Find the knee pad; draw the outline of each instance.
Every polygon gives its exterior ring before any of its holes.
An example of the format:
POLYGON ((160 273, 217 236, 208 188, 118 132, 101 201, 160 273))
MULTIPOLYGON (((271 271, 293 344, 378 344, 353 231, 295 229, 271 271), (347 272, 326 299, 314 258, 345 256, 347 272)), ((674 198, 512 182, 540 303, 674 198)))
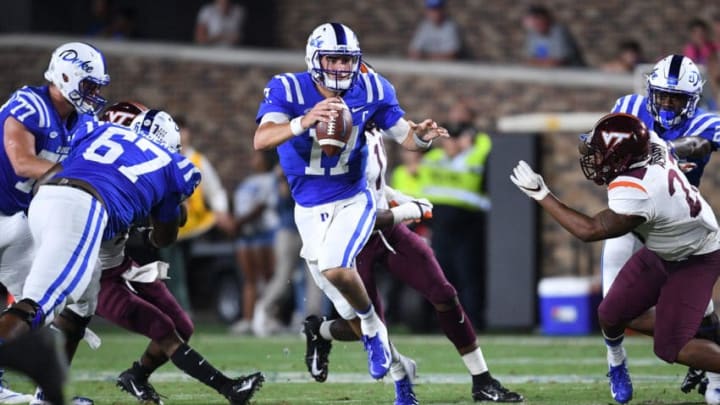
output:
POLYGON ((92 318, 93 317, 84 317, 67 308, 65 308, 58 316, 54 323, 57 328, 62 331, 68 340, 75 341, 80 341, 84 337, 86 329, 92 318))
POLYGON ((11 314, 16 317, 27 323, 31 330, 36 329, 44 325, 45 319, 46 317, 44 312, 40 305, 34 301, 26 298, 12 305, 3 311, 2 315, 11 314), (26 306, 30 306, 30 310, 22 308, 26 306))

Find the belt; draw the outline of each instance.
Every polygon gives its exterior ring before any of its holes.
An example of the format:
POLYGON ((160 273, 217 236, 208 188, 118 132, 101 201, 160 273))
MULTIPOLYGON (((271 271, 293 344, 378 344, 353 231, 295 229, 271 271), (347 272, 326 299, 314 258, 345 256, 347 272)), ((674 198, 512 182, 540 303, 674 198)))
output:
POLYGON ((83 191, 89 194, 97 200, 104 206, 105 206, 104 200, 93 186, 87 182, 82 180, 69 178, 55 177, 48 180, 41 185, 51 185, 66 186, 78 189, 83 191))

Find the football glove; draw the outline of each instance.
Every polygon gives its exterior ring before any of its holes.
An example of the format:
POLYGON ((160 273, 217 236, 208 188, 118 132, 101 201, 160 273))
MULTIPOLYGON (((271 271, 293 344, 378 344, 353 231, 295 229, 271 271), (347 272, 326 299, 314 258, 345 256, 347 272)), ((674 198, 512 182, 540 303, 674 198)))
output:
POLYGON ((388 202, 391 207, 395 207, 404 203, 410 202, 414 200, 414 198, 397 190, 396 190, 389 186, 385 185, 384 190, 385 195, 388 202))
POLYGON ((410 220, 419 221, 423 219, 428 219, 432 218, 432 211, 433 205, 428 200, 423 198, 424 199, 416 199, 396 206, 390 209, 393 214, 395 224, 410 220))
POLYGON ((526 162, 521 160, 513 170, 513 174, 510 175, 511 181, 523 192, 530 197, 538 201, 546 197, 550 192, 548 188, 545 184, 542 176, 534 172, 530 166, 526 162))

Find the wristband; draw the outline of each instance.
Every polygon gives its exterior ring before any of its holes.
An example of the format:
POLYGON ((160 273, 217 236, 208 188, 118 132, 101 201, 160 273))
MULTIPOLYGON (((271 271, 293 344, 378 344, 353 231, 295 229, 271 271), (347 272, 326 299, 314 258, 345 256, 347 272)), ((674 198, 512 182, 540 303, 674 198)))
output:
POLYGON ((305 130, 302 126, 302 125, 301 121, 303 117, 302 115, 292 119, 290 122, 290 128, 291 132, 294 136, 298 136, 305 132, 305 130))
POLYGON ((432 140, 428 141, 425 141, 420 138, 417 133, 413 133, 414 143, 415 141, 416 146, 417 146, 422 149, 427 149, 431 146, 432 142, 432 140))

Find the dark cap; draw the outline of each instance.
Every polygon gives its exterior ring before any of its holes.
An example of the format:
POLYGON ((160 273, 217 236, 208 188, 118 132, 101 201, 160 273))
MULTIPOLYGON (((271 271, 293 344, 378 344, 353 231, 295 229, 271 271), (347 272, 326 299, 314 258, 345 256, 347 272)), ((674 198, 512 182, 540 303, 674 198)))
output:
POLYGON ((425 7, 435 9, 439 8, 443 8, 445 5, 445 0, 425 0, 425 7))

